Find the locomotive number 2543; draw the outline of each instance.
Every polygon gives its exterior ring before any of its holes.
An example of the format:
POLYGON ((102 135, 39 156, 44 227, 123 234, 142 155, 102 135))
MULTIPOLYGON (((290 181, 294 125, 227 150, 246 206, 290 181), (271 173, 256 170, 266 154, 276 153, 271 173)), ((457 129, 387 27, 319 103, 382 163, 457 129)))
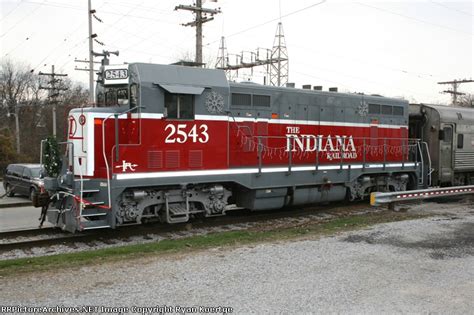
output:
POLYGON ((208 130, 208 126, 204 124, 198 126, 194 124, 188 132, 187 124, 179 124, 176 126, 172 124, 168 124, 165 128, 165 132, 168 131, 168 134, 165 140, 165 143, 186 143, 189 139, 194 143, 198 142, 203 143, 207 143, 209 140, 209 136, 207 132, 208 130))

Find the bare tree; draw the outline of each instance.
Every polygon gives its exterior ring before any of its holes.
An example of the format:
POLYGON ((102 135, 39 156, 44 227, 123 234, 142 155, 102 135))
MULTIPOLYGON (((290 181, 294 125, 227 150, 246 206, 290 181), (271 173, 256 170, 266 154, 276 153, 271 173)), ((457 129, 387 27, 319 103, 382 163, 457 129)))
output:
MULTIPOLYGON (((1 59, 0 64, 0 128, 4 133, 2 146, 6 146, 13 136, 13 142, 16 134, 16 119, 18 122, 21 147, 21 154, 15 157, 16 162, 31 162, 38 161, 41 140, 52 134, 52 109, 48 99, 48 92, 39 87, 47 85, 47 78, 33 73, 28 66, 8 59, 1 59)), ((70 108, 82 106, 87 103, 88 91, 82 86, 66 78, 61 84, 68 89, 57 98, 58 137, 64 141, 67 117, 70 108)), ((6 148, 0 148, 0 161, 2 158, 1 153, 6 148)), ((8 160, 12 159, 10 154, 8 160)))
MULTIPOLYGON (((176 59, 177 59, 176 63, 182 63, 187 64, 185 63, 193 64, 195 61, 195 54, 192 52, 188 50, 184 51, 181 51, 181 52, 177 54, 176 59)), ((216 58, 212 56, 208 55, 204 55, 203 58, 204 67, 207 68, 213 68, 215 64, 216 58)))
POLYGON ((457 101, 457 105, 463 107, 474 107, 474 94, 468 93, 466 93, 466 94, 458 96, 457 101))
POLYGON ((15 107, 19 105, 23 101, 28 99, 29 92, 33 79, 33 73, 23 64, 19 64, 15 63, 9 59, 5 59, 0 62, 0 96, 2 100, 2 110, 4 110, 4 114, 15 111, 15 107))
POLYGON ((70 110, 74 108, 82 107, 87 106, 89 99, 89 91, 82 85, 72 81, 69 79, 65 79, 62 86, 68 89, 62 92, 58 99, 57 116, 58 117, 57 132, 58 138, 63 141, 66 140, 67 124, 67 118, 70 110))

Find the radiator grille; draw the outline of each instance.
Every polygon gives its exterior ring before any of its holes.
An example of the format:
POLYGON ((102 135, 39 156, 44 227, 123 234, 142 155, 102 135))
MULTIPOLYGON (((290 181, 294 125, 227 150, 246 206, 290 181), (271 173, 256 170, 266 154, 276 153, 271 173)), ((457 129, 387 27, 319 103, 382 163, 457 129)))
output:
POLYGON ((165 159, 166 168, 179 168, 180 166, 180 151, 176 150, 170 150, 165 153, 165 159))
POLYGON ((203 161, 202 154, 202 150, 190 150, 189 153, 189 167, 194 168, 201 168, 202 166, 202 159, 203 161))
POLYGON ((163 166, 163 155, 162 151, 149 151, 148 154, 148 168, 162 168, 163 166))

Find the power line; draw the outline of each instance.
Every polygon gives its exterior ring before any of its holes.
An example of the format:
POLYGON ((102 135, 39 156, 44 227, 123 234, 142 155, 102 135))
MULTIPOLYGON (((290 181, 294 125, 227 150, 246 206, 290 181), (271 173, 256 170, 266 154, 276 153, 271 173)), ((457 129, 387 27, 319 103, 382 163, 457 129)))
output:
POLYGON ((121 21, 121 20, 127 16, 130 16, 131 11, 132 12, 140 6, 143 2, 143 0, 142 1, 134 6, 134 7, 127 11, 127 13, 123 14, 116 20, 112 23, 107 26, 107 27, 103 32, 103 34, 106 34, 108 32, 112 25, 114 25, 121 21))
POLYGON ((455 32, 462 33, 467 35, 474 36, 474 34, 473 33, 464 31, 446 26, 441 25, 433 23, 413 17, 409 16, 389 10, 374 6, 358 2, 353 2, 356 4, 377 10, 383 12, 398 16, 421 23, 449 30, 455 32))
MULTIPOLYGON (((71 54, 75 49, 79 45, 85 43, 83 42, 89 38, 87 36, 86 38, 82 38, 77 41, 76 42, 68 51, 67 56, 66 54, 66 59, 71 56, 71 54)), ((76 29, 68 34, 67 37, 69 37, 76 33, 77 32, 82 28, 85 22, 82 22, 76 29)), ((60 67, 60 69, 63 69, 66 64, 71 62, 71 60, 66 60, 60 67)), ((96 10, 100 10, 104 5, 104 2, 103 4, 96 10)), ((64 59, 62 58, 58 59, 60 60, 64 59)), ((83 9, 80 10, 83 11, 83 9)))
POLYGON ((26 43, 25 42, 29 40, 31 36, 27 36, 29 37, 26 37, 26 39, 19 42, 19 44, 18 44, 7 53, 3 56, 7 56, 9 55, 18 48, 22 45, 26 43))
POLYGON ((341 59, 345 59, 351 61, 355 61, 359 63, 363 63, 377 67, 381 67, 393 71, 402 73, 406 75, 411 75, 419 78, 428 80, 434 77, 439 77, 439 75, 437 74, 423 73, 419 73, 414 71, 410 71, 402 68, 397 68, 393 67, 383 64, 379 63, 371 62, 361 59, 352 57, 348 57, 331 51, 323 52, 296 45, 291 46, 294 47, 305 50, 305 51, 313 53, 326 55, 330 57, 333 57, 341 59))
POLYGON ((456 9, 445 5, 441 3, 435 1, 429 0, 430 2, 434 4, 450 10, 463 14, 469 16, 474 16, 474 15, 461 10, 456 9))
MULTIPOLYGON (((83 11, 84 9, 83 7, 73 6, 54 3, 48 2, 44 2, 46 3, 41 3, 41 5, 46 6, 61 8, 69 9, 79 11, 83 11)), ((127 14, 127 16, 135 18, 154 21, 156 22, 156 17, 149 17, 137 15, 127 14)), ((122 16, 124 14, 106 10, 101 10, 102 13, 107 14, 122 16)), ((161 22, 169 24, 175 24, 175 22, 169 21, 160 20, 160 23, 161 22)), ((37 2, 24 0, 25 3, 38 4, 37 2)))
MULTIPOLYGON (((128 34, 138 39, 138 43, 132 43, 125 48, 121 48, 122 51, 127 52, 130 48, 135 47, 143 43, 155 46, 155 42, 161 46, 165 46, 170 48, 174 48, 179 47, 177 48, 185 49, 186 48, 178 44, 168 44, 169 39, 157 36, 156 35, 162 33, 162 30, 157 30, 159 31, 153 33, 146 37, 141 35, 137 32, 133 33, 123 28, 119 28, 114 26, 111 26, 120 32, 128 34), (161 41, 157 41, 158 38, 161 41)), ((114 45, 116 42, 121 41, 123 42, 123 38, 120 38, 112 42, 108 45, 114 45)), ((147 48, 142 49, 147 51, 147 48)), ((143 26, 139 26, 142 28, 143 30, 143 26)))
POLYGON ((44 3, 37 3, 38 5, 38 7, 37 7, 31 11, 25 16, 23 17, 19 20, 11 27, 4 33, 0 36, 0 38, 2 38, 7 34, 13 29, 21 23, 28 20, 29 17, 33 14, 40 8, 42 7, 44 3))
POLYGON ((47 56, 42 59, 32 70, 34 71, 35 70, 44 63, 44 61, 50 57, 55 51, 57 51, 60 46, 62 46, 65 41, 67 41, 66 37, 58 46, 54 47, 50 51, 47 55, 47 56))
MULTIPOLYGON (((393 85, 387 85, 382 82, 378 81, 370 80, 364 77, 358 76, 344 72, 338 71, 331 69, 318 67, 313 64, 311 64, 296 62, 296 64, 303 65, 307 69, 317 69, 320 71, 325 71, 337 74, 340 77, 347 78, 351 78, 366 82, 371 84, 375 84, 379 85, 384 86, 393 90, 393 85)), ((307 76, 312 77, 334 83, 339 84, 349 89, 351 88, 348 85, 338 82, 319 77, 304 73, 292 70, 292 72, 307 76)), ((421 93, 417 92, 403 88, 400 89, 404 91, 409 93, 413 95, 419 94, 421 93)), ((429 95, 423 93, 424 97, 429 95)))
POLYGON ((226 46, 224 37, 222 37, 215 68, 225 70, 227 76, 229 80, 233 77, 233 73, 230 71, 237 71, 237 76, 240 69, 251 69, 252 73, 254 68, 265 66, 266 68, 266 76, 269 82, 264 81, 264 84, 269 84, 273 86, 284 86, 288 83, 289 69, 289 58, 285 38, 283 32, 282 22, 278 22, 277 27, 277 31, 274 40, 273 48, 269 49, 259 48, 254 51, 242 51, 240 55, 236 55, 236 61, 233 65, 229 61, 229 55, 226 46))
MULTIPOLYGON (((82 28, 84 23, 81 23, 75 30, 69 33, 64 38, 60 45, 58 45, 55 49, 51 50, 49 54, 34 68, 32 69, 34 70, 38 67, 44 62, 53 56, 55 51, 59 51, 60 47, 71 42, 69 38, 74 34, 80 29, 82 28)), ((79 7, 73 6, 64 6, 66 5, 61 6, 55 5, 49 2, 47 3, 42 2, 41 5, 43 5, 64 8, 70 8, 77 9, 82 11, 83 9, 79 7)), ((77 44, 72 47, 73 48, 68 51, 70 51, 74 49, 85 40, 82 37, 77 44)), ((21 41, 15 48, 10 51, 7 55, 9 54, 15 50, 25 42, 21 41)), ((36 2, 27 1, 23 0, 22 2, 34 4, 40 4, 36 2)), ((69 60, 60 67, 61 70, 63 68, 66 63, 71 62, 69 60)), ((102 4, 99 9, 103 7, 104 4, 102 4)), ((33 36, 29 36, 30 39, 33 36)))
MULTIPOLYGON (((261 27, 270 23, 281 20, 281 19, 301 12, 312 8, 320 5, 326 2, 326 0, 321 1, 313 4, 297 10, 288 13, 278 17, 250 27, 237 32, 229 35, 226 35, 226 39, 227 38, 241 34, 256 28, 261 27)), ((219 39, 215 40, 207 43, 206 45, 209 45, 217 42, 221 40, 219 39)))
MULTIPOLYGON (((151 12, 149 11, 155 12, 161 15, 164 15, 169 16, 170 11, 168 10, 163 10, 152 7, 140 5, 140 7, 136 9, 141 10, 143 10, 147 12, 151 12)), ((116 5, 125 7, 130 8, 136 5, 131 3, 127 4, 122 3, 114 1, 109 4, 114 5, 116 5)))
POLYGON ((19 2, 16 6, 15 8, 14 8, 9 12, 2 18, 1 17, 0 22, 7 18, 10 14, 14 12, 22 3, 23 2, 19 2))

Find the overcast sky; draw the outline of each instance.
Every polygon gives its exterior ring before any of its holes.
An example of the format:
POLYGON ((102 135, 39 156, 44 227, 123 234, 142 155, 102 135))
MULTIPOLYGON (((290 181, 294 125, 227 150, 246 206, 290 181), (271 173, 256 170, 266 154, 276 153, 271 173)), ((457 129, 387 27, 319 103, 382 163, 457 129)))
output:
MULTIPOLYGON (((474 1, 388 1, 282 0, 220 0, 216 3, 206 1, 204 6, 210 8, 221 7, 222 13, 204 26, 204 59, 214 67, 221 36, 225 36, 229 54, 272 47, 279 17, 281 16, 290 60, 290 81, 300 88, 302 84, 323 85, 325 89, 335 86, 344 91, 372 93, 405 98, 411 101, 449 103, 451 96, 439 93, 451 86, 439 86, 436 82, 457 79, 474 79, 474 1)), ((87 0, 1 0, 0 29, 1 59, 7 57, 27 64, 36 71, 49 71, 54 63, 57 70, 88 86, 88 72, 73 70, 76 66, 82 68, 88 65, 74 62, 75 58, 84 60, 88 58, 88 37, 87 0)), ((192 12, 173 10, 179 4, 191 5, 193 0, 92 0, 92 6, 102 23, 94 19, 93 30, 105 47, 95 43, 94 50, 120 50, 120 57, 112 57, 112 63, 135 62, 170 63, 187 56, 194 56, 195 29, 179 25, 193 20, 192 12)), ((252 80, 261 83, 264 69, 255 67, 252 80)), ((467 83, 460 86, 460 91, 474 93, 474 83, 467 83)), ((250 74, 242 71, 240 79, 248 79, 250 74)))

